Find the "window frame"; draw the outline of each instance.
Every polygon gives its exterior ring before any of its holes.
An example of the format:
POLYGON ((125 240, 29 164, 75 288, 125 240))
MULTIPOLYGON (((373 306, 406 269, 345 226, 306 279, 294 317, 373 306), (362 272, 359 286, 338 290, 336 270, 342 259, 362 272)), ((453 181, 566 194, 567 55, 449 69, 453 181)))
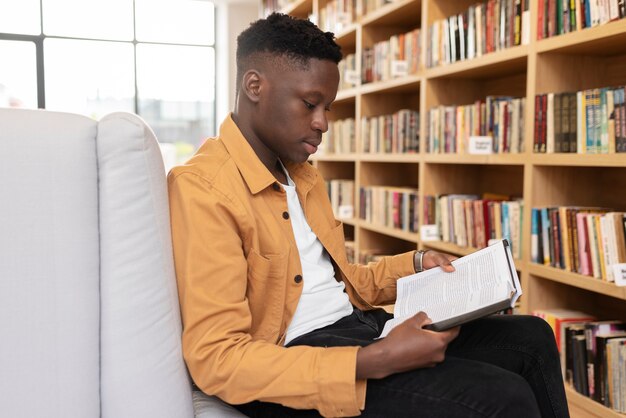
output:
MULTIPOLYGON (((212 27, 213 31, 213 43, 209 44, 199 43, 157 42, 137 41, 136 28, 137 23, 136 14, 136 1, 132 0, 133 6, 132 10, 133 16, 133 40, 116 40, 101 38, 78 37, 45 35, 43 29, 44 25, 43 0, 39 0, 40 10, 40 32, 38 35, 26 34, 8 33, 0 32, 0 40, 15 41, 29 41, 35 43, 36 59, 37 101, 37 107, 41 109, 46 109, 45 85, 44 46, 45 39, 59 39, 93 41, 118 42, 133 45, 133 63, 134 93, 133 108, 134 113, 140 115, 139 110, 139 97, 137 73, 137 44, 179 46, 187 46, 213 49, 213 65, 214 69, 213 73, 215 78, 217 77, 217 67, 215 59, 217 56, 216 22, 217 24, 217 4, 212 0, 203 0, 208 3, 212 3, 214 8, 212 27)), ((215 133, 216 127, 217 89, 214 89, 213 115, 207 115, 207 118, 212 116, 213 124, 212 128, 215 133)), ((217 80, 214 80, 214 85, 217 85, 217 80)))

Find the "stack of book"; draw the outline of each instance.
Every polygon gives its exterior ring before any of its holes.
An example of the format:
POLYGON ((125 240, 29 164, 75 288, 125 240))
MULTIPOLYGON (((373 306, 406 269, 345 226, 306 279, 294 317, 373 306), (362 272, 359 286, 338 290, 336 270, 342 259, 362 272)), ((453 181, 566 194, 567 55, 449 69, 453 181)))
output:
POLYGON ((533 152, 541 153, 579 153, 583 154, 608 153, 619 153, 626 152, 626 104, 625 97, 626 87, 618 87, 589 89, 584 91, 540 94, 535 97, 535 110, 533 152))
POLYGON ((430 68, 473 58, 514 46, 528 43, 529 37, 529 0, 489 0, 471 6, 465 11, 434 22, 428 27, 427 41, 426 66, 430 68))
POLYGON ((537 38, 542 39, 587 28, 593 27, 626 17, 626 3, 622 0, 606 0, 602 1, 592 0, 566 1, 568 0, 538 0, 537 29, 537 38))
POLYGON ((363 143, 363 152, 368 153, 415 153, 419 152, 419 112, 408 109, 402 109, 391 115, 386 115, 370 117, 363 117, 361 120, 361 136, 363 143))
POLYGON ((539 309, 532 311, 533 315, 544 318, 553 329, 559 350, 565 381, 571 385, 576 391, 602 404, 619 412, 626 412, 626 324, 618 320, 597 321, 592 315, 579 311, 563 309, 539 309))
POLYGON ((517 98, 489 96, 484 100, 480 100, 471 105, 459 106, 439 106, 429 110, 427 121, 427 133, 426 150, 430 153, 465 153, 469 148, 469 138, 473 136, 492 136, 492 153, 519 153, 524 151, 524 118, 525 98, 517 98))
POLYGON ((417 232, 418 228, 418 190, 411 188, 379 186, 360 187, 360 218, 374 225, 378 225, 386 227, 398 229, 408 232, 417 232))
POLYGON ((388 40, 376 43, 370 48, 364 48, 362 55, 361 79, 363 83, 368 83, 388 80, 417 73, 420 69, 420 40, 421 32, 419 28, 405 33, 391 36, 388 40))
POLYGON ((611 212, 606 209, 594 207, 578 207, 562 206, 560 207, 544 207, 531 209, 531 260, 536 263, 542 264, 593 277, 607 281, 614 281, 612 265, 626 262, 626 212, 611 212))

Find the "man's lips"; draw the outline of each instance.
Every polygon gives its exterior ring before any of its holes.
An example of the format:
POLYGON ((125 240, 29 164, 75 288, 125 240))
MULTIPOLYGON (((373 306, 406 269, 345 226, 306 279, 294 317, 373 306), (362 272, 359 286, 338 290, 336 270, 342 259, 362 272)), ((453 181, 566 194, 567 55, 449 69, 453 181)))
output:
POLYGON ((308 140, 303 142, 306 149, 309 154, 313 154, 317 151, 319 144, 320 146, 321 141, 317 140, 308 140))

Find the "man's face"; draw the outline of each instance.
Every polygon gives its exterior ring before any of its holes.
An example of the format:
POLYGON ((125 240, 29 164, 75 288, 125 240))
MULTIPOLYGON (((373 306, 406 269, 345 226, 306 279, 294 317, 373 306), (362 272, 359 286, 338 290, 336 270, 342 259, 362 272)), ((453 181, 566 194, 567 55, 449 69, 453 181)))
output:
POLYGON ((336 96, 339 79, 337 64, 329 60, 310 59, 308 68, 293 65, 285 69, 281 66, 265 72, 265 80, 264 93, 258 103, 258 111, 255 124, 255 132, 261 142, 272 152, 283 160, 299 163, 304 162, 314 153, 321 142, 321 135, 328 130, 328 122, 327 118, 330 107, 336 96))

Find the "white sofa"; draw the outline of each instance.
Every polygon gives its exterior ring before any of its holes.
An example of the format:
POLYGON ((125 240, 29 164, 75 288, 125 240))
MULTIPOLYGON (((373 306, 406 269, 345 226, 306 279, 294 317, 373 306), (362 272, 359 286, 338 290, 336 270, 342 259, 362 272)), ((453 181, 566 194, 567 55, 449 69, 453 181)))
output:
POLYGON ((15 418, 25 417, 80 418, 131 418, 242 417, 235 409, 199 392, 193 393, 181 353, 181 328, 171 246, 165 172, 157 141, 149 127, 136 115, 115 112, 98 122, 79 115, 39 110, 0 109, 0 417, 15 418))

